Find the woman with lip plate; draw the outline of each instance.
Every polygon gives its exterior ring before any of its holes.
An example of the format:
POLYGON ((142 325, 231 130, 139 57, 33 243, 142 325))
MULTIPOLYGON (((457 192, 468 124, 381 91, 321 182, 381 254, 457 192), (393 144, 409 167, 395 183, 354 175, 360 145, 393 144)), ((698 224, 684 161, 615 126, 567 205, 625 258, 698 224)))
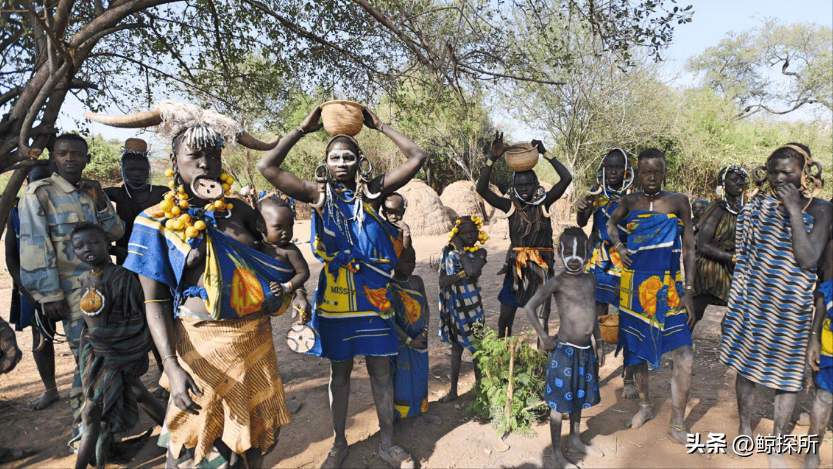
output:
MULTIPOLYGON (((737 218, 736 251, 736 264, 723 326, 720 359, 722 363, 737 372, 735 385, 739 418, 739 434, 752 439, 756 388, 760 385, 775 390, 772 435, 779 439, 786 434, 797 396, 803 385, 807 344, 812 334, 813 298, 817 277, 817 265, 830 238, 833 205, 816 197, 823 187, 820 164, 812 161, 809 148, 800 144, 787 144, 777 149, 767 158, 766 165, 755 169, 751 175, 757 186, 750 194, 749 203, 742 208, 737 218), (773 192, 765 194, 763 185, 767 182, 773 192)), ((789 467, 782 454, 768 454, 770 467, 789 467)))
POLYGON ((284 283, 292 277, 291 267, 254 249, 260 237, 255 210, 243 202, 231 203, 224 199, 234 181, 223 173, 221 151, 236 141, 252 150, 268 150, 278 142, 262 143, 239 129, 234 120, 197 107, 166 99, 154 110, 122 117, 86 115, 91 119, 113 126, 136 128, 158 125, 161 136, 172 141, 171 169, 166 171, 171 189, 161 203, 145 211, 136 219, 125 268, 138 274, 144 292, 148 324, 163 361, 165 371, 160 382, 171 394, 159 445, 167 447, 167 467, 260 467, 262 457, 276 445, 280 427, 290 422, 274 351, 270 315, 282 314, 289 304, 289 297, 271 292, 270 282, 284 283))
POLYGON ((700 230, 695 237, 696 274, 694 280, 694 314, 689 316, 688 324, 692 332, 697 322, 701 320, 708 304, 726 306, 729 295, 735 263, 735 242, 737 214, 743 205, 743 194, 749 174, 740 166, 733 164, 720 169, 717 180, 717 191, 718 199, 707 206, 700 218, 700 230))
POLYGON ((272 150, 265 153, 258 164, 259 171, 281 192, 299 201, 311 203, 313 208, 310 244, 314 255, 327 265, 321 271, 313 305, 312 325, 320 340, 310 353, 330 360, 331 369, 330 390, 331 408, 335 440, 322 467, 340 467, 349 451, 345 433, 351 376, 355 356, 365 356, 380 428, 379 458, 397 468, 414 467, 415 461, 399 446, 393 444, 394 391, 390 371, 390 357, 397 354, 399 342, 394 320, 395 313, 390 292, 390 282, 402 245, 401 231, 382 218, 379 211, 384 199, 415 177, 427 156, 412 140, 385 124, 371 111, 361 108, 364 125, 386 135, 406 157, 405 161, 387 173, 375 177, 356 140, 350 135, 334 135, 327 145, 323 161, 316 171, 318 182, 303 181, 280 167, 292 147, 306 134, 321 129, 321 107, 317 107, 272 150))

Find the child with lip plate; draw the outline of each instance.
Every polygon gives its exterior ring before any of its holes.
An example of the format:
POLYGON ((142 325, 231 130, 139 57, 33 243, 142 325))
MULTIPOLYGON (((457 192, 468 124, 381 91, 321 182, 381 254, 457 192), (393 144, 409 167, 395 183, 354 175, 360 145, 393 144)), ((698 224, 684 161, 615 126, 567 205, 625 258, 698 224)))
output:
MULTIPOLYGON (((461 365, 461 359, 464 347, 474 354, 476 350, 472 342, 476 328, 484 324, 484 313, 481 298, 481 291, 478 280, 486 263, 486 250, 475 246, 479 240, 482 244, 489 238, 481 231, 482 223, 478 217, 463 216, 459 219, 449 236, 449 244, 443 248, 439 275, 440 334, 443 342, 452 343, 451 362, 451 387, 447 395, 440 399, 440 402, 447 402, 457 398, 457 386, 461 365)), ((476 363, 474 369, 476 378, 479 382, 479 372, 476 363)))
POLYGON ((260 251, 292 266, 296 275, 284 283, 270 282, 271 291, 276 294, 293 295, 292 304, 294 311, 292 317, 295 318, 297 313, 301 313, 300 322, 305 323, 311 319, 311 307, 307 299, 304 284, 310 277, 309 266, 298 248, 292 241, 293 236, 294 214, 287 200, 272 194, 261 199, 256 203, 259 215, 256 227, 263 237, 260 251))
POLYGON ((596 277, 584 271, 588 247, 588 238, 580 228, 572 227, 564 230, 559 239, 561 257, 565 267, 563 272, 550 280, 530 300, 524 308, 545 349, 550 351, 549 355, 544 399, 551 409, 550 424, 552 443, 552 464, 558 468, 577 468, 564 457, 561 446, 561 434, 562 414, 570 414, 570 434, 566 446, 573 451, 603 456, 602 452, 596 447, 583 443, 579 436, 582 410, 600 403, 598 367, 605 362, 599 326, 595 312, 596 277), (550 294, 554 296, 561 323, 556 337, 549 336, 534 311, 548 299, 550 294))
MULTIPOLYGON (((98 467, 104 467, 111 448, 114 434, 129 430, 139 422, 138 405, 142 406, 156 423, 163 425, 165 409, 149 392, 139 379, 143 369, 147 369, 147 354, 151 347, 151 335, 145 319, 144 294, 136 274, 112 263, 108 252, 109 242, 106 232, 99 225, 85 221, 76 224, 70 236, 71 246, 76 257, 92 268, 79 277, 83 292, 79 306, 84 315, 85 324, 80 341, 79 368, 83 384, 84 402, 82 410, 82 419, 84 426, 76 462, 76 469, 84 469, 94 457, 98 467)), ((120 453, 119 448, 113 448, 112 453, 120 453)))

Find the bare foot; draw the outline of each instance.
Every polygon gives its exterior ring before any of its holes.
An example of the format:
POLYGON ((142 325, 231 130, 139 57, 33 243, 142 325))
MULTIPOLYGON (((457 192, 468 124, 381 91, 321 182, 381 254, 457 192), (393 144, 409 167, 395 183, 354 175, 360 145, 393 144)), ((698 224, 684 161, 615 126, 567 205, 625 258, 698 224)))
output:
POLYGON ((458 398, 459 397, 456 391, 454 393, 450 392, 441 398, 440 398, 438 402, 443 403, 449 402, 454 400, 458 398))
POLYGON ((634 429, 638 429, 645 423, 650 420, 654 417, 652 407, 640 407, 640 409, 625 425, 630 428, 634 429))
POLYGON ((632 383, 625 383, 622 392, 622 397, 626 399, 634 399, 638 398, 638 390, 635 384, 631 382, 632 383))
POLYGON ((600 456, 605 456, 602 450, 592 444, 592 442, 588 445, 581 441, 578 435, 570 435, 567 440, 567 446, 568 450, 569 450, 586 454, 600 456))
POLYGON ((560 449, 556 450, 554 449, 552 454, 548 461, 546 459, 544 464, 548 467, 552 467, 556 469, 578 469, 578 467, 565 458, 560 449), (548 462, 551 464, 546 464, 548 462))
POLYGON ((679 444, 686 445, 688 441, 688 435, 687 431, 683 430, 678 430, 674 428, 669 427, 667 430, 668 435, 672 437, 674 441, 678 442, 679 444))
POLYGON ((819 468, 820 464, 820 458, 819 454, 808 453, 805 457, 804 464, 804 469, 815 469, 819 468))
POLYGON ((429 413, 425 412, 419 415, 426 423, 433 424, 438 424, 436 425, 442 424, 442 419, 439 417, 429 413))
POLYGON ((344 447, 334 446, 329 451, 325 460, 320 467, 323 469, 339 469, 345 459, 349 453, 349 447, 345 445, 344 447))
POLYGON ((53 402, 59 399, 59 394, 57 389, 53 389, 46 391, 37 399, 27 404, 27 408, 31 410, 41 410, 46 408, 53 402))

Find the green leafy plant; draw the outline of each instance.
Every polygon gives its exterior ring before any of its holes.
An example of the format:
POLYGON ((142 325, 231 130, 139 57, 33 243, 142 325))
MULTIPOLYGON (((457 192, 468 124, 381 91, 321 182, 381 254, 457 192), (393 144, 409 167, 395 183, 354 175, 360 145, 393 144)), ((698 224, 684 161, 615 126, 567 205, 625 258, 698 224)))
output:
POLYGON ((480 333, 476 334, 475 345, 477 351, 472 355, 482 373, 476 389, 476 397, 469 409, 481 417, 490 421, 490 425, 497 429, 498 435, 517 433, 526 437, 535 436, 531 426, 543 415, 546 407, 542 406, 542 397, 544 392, 547 360, 548 354, 527 345, 525 341, 533 342, 535 338, 533 333, 503 338, 499 338, 494 330, 484 328, 480 333))

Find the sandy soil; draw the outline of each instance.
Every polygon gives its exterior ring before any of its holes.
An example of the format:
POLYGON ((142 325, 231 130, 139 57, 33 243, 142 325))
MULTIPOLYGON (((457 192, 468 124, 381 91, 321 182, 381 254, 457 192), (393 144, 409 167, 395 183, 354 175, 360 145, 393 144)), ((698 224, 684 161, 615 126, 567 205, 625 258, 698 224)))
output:
MULTIPOLYGON (((605 453, 604 457, 567 456, 582 467, 626 468, 633 467, 767 467, 767 457, 757 454, 739 461, 720 454, 708 459, 699 455, 688 455, 685 448, 666 437, 670 412, 670 357, 651 376, 651 387, 656 417, 639 430, 626 429, 624 423, 637 409, 637 402, 621 398, 622 380, 621 358, 615 357, 609 345, 606 365, 600 368, 602 402, 582 414, 582 439, 594 441, 605 453)), ((465 410, 474 397, 471 391, 452 404, 435 402, 446 393, 449 383, 449 347, 432 338, 429 346, 431 368, 429 380, 430 411, 443 419, 442 425, 424 425, 407 420, 399 423, 396 442, 412 454, 422 467, 540 467, 551 452, 548 424, 538 424, 534 438, 512 435, 501 441, 488 423, 477 420, 465 410)), ((8 467, 73 467, 76 458, 65 449, 71 420, 67 398, 73 365, 69 349, 63 344, 56 347, 58 384, 62 400, 42 411, 27 411, 23 405, 39 396, 43 389, 30 353, 32 342, 29 330, 17 335, 25 356, 14 371, 0 378, 0 446, 37 446, 40 453, 8 467)), ((290 352, 283 337, 293 320, 288 316, 273 319, 276 352, 287 395, 303 403, 289 425, 283 429, 278 447, 266 457, 265 467, 318 467, 332 444, 332 432, 327 393, 328 367, 327 361, 290 352)), ((686 421, 691 432, 700 432, 704 442, 709 432, 727 433, 729 442, 736 436, 738 421, 734 389, 734 375, 719 363, 719 324, 724 309, 711 307, 695 333, 695 367, 686 421)), ((351 446, 344 467, 389 467, 378 456, 379 430, 363 360, 358 359, 353 376, 347 435, 351 446)), ((482 284, 488 326, 496 327, 499 306, 497 298, 502 278, 496 276, 509 243, 495 235, 487 244, 490 262, 485 268, 482 284)), ((424 279, 429 297, 437 298, 436 264, 445 236, 415 238, 418 264, 415 273, 424 279)), ((761 390, 758 396, 758 433, 768 434, 771 429, 773 391, 761 390)), ((151 441, 128 467, 144 468, 164 466, 164 451, 151 441)), ((11 280, 4 268, 0 276, 0 310, 8 312, 11 280)), ((470 356, 465 354, 460 392, 468 392, 474 381, 470 356)), ((822 467, 833 467, 833 445, 829 431, 821 447, 822 467)), ((308 245, 301 246, 314 273, 305 288, 312 293, 321 265, 310 253, 308 245)), ((793 421, 809 408, 812 396, 801 392, 793 421)), ((159 374, 153 363, 143 382, 154 390, 159 374)), ((296 237, 308 240, 309 220, 296 224, 296 237)), ((515 333, 532 329, 522 313, 516 318, 515 333)), ((130 435, 137 435, 153 425, 146 415, 130 435)), ((791 467, 801 467, 803 456, 786 456, 791 467)), ((432 303, 431 331, 437 331, 436 303, 432 303)), ((793 434, 806 435, 807 427, 795 425, 793 434)), ((557 314, 554 310, 550 330, 558 330, 557 314)), ((569 431, 565 420, 563 432, 569 431)))

